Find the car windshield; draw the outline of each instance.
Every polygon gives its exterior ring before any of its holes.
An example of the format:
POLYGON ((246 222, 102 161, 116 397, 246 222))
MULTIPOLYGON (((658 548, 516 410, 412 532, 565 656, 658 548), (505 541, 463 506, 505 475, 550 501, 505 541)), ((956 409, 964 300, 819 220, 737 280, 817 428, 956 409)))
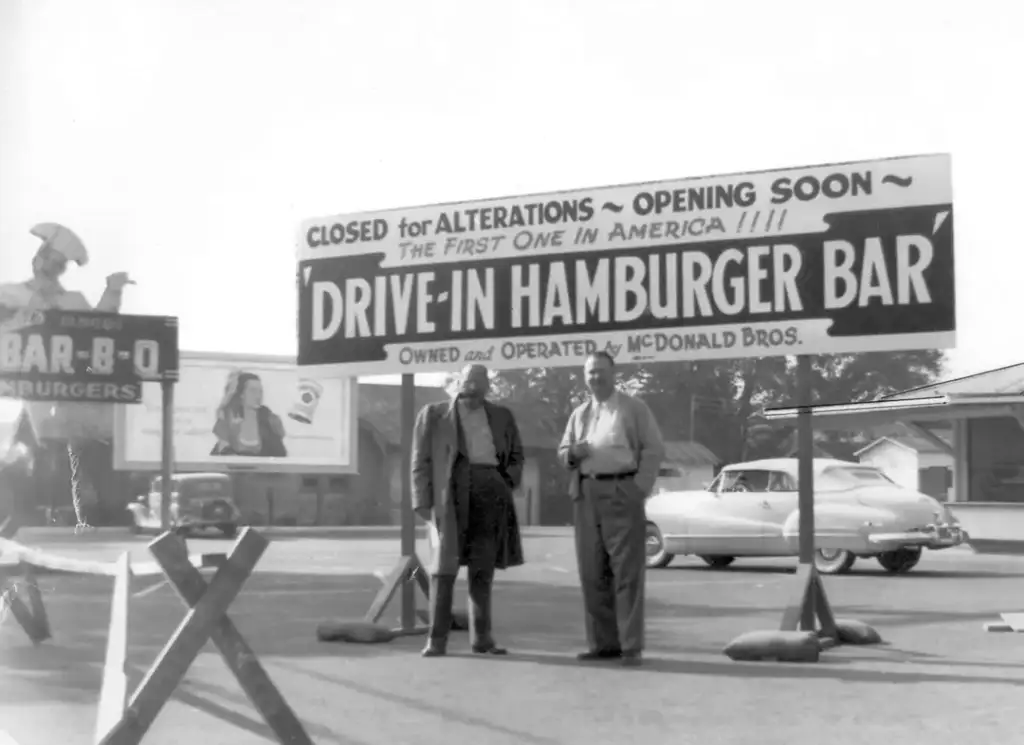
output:
POLYGON ((219 480, 205 480, 201 481, 195 481, 190 484, 190 489, 194 496, 200 497, 223 496, 226 490, 224 482, 219 480))
POLYGON ((867 486, 886 486, 895 483, 879 469, 861 466, 842 466, 826 468, 817 478, 815 486, 818 491, 838 491, 867 486))

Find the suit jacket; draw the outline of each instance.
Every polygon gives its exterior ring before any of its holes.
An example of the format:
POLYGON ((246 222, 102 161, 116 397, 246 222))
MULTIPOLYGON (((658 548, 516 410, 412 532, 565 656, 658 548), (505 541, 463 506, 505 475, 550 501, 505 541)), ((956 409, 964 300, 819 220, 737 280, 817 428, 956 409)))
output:
MULTIPOLYGON (((651 494, 664 454, 664 446, 659 428, 653 414, 644 401, 619 391, 618 395, 627 438, 633 451, 637 464, 637 471, 634 482, 645 498, 651 494)), ((570 453, 571 447, 585 438, 592 414, 592 398, 576 408, 570 416, 558 452, 559 458, 563 465, 570 469, 569 494, 574 501, 582 498, 580 463, 575 462, 570 453)))
MULTIPOLYGON (((411 461, 412 501, 415 510, 430 509, 439 535, 439 543, 429 567, 431 574, 457 575, 459 566, 466 566, 465 535, 468 525, 468 460, 456 400, 429 404, 419 412, 414 427, 411 461), (456 467, 457 461, 466 467, 456 467)), ((512 413, 506 408, 486 401, 484 405, 490 426, 498 462, 498 469, 508 487, 508 492, 500 507, 504 512, 499 539, 497 568, 502 569, 523 564, 524 556, 511 492, 520 485, 524 458, 519 431, 512 413)))

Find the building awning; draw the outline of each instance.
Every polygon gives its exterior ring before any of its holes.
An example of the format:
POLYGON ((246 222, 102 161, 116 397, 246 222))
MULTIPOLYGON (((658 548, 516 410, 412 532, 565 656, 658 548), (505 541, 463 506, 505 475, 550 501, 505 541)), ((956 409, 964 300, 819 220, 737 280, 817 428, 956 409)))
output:
MULTIPOLYGON (((815 429, 860 429, 890 423, 894 421, 928 422, 995 417, 1024 417, 1024 393, 1002 394, 947 394, 914 398, 894 399, 855 403, 811 406, 811 411, 815 429)), ((764 409, 763 418, 771 423, 795 420, 800 410, 796 407, 764 409)))

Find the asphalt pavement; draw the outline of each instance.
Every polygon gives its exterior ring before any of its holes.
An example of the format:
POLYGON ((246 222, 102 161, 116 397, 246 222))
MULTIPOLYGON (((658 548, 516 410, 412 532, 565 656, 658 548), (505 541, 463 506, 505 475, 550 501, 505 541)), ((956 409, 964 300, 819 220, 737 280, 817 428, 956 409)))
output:
MULTIPOLYGON (((793 585, 793 559, 741 561, 724 570, 711 570, 695 559, 678 559, 669 568, 648 572, 648 651, 644 668, 578 664, 573 656, 584 647, 581 606, 571 540, 564 529, 526 533, 527 566, 500 573, 495 592, 498 640, 513 651, 507 659, 472 657, 465 633, 454 633, 449 658, 424 660, 418 656, 422 636, 374 646, 316 642, 315 625, 329 618, 360 618, 380 584, 378 577, 399 559, 396 538, 278 534, 229 613, 317 743, 489 743, 624 743, 632 739, 694 743, 944 743, 968 738, 984 744, 1014 742, 1024 722, 1018 697, 1024 692, 1024 635, 984 633, 982 626, 1003 611, 1024 610, 1024 558, 980 556, 961 549, 931 553, 907 576, 889 577, 872 561, 861 561, 850 575, 824 579, 836 615, 874 624, 888 643, 879 647, 842 647, 826 652, 817 664, 735 663, 720 654, 723 646, 742 631, 776 628, 793 585)), ((0 625, 0 726, 23 745, 91 743, 110 611, 111 580, 55 575, 41 579, 55 638, 34 649, 10 618, 0 625)), ((197 740, 214 745, 274 741, 211 645, 202 653, 144 741, 155 745, 197 740)), ((134 582, 130 634, 133 681, 136 685, 186 613, 168 585, 149 578, 134 582)), ((138 561, 147 560, 145 541, 112 534, 82 539, 25 532, 18 539, 66 555, 112 560, 125 549, 138 561)), ((192 552, 229 552, 230 541, 190 539, 192 552)), ((397 601, 384 618, 397 621, 397 601)))

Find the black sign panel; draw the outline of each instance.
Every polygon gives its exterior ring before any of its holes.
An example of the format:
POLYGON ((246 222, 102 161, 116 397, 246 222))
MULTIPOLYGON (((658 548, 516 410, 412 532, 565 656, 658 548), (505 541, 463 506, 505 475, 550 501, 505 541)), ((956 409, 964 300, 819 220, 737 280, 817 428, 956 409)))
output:
POLYGON ((298 363, 349 375, 437 372, 479 362, 500 369, 582 365, 588 355, 599 349, 626 363, 949 348, 955 344, 954 222, 949 156, 926 155, 590 189, 309 219, 297 235, 298 363))
POLYGON ((72 401, 102 403, 137 403, 141 401, 143 381, 177 380, 179 364, 178 321, 175 317, 52 310, 0 310, 4 315, 0 320, 0 397, 39 401, 72 401))

